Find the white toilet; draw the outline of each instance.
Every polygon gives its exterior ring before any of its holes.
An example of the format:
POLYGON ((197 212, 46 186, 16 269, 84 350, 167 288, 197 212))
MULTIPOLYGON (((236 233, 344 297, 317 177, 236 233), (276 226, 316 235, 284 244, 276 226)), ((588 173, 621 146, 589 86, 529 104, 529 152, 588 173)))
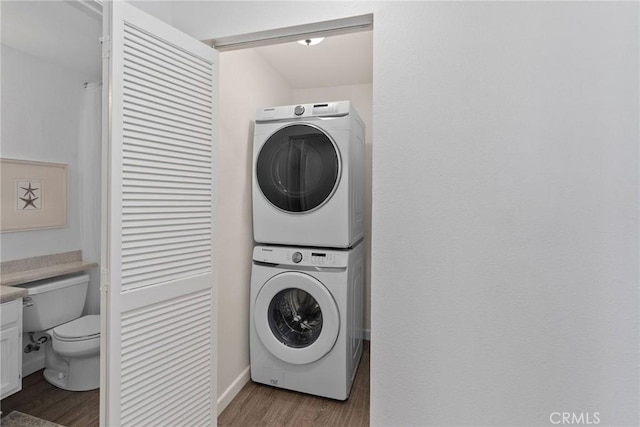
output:
POLYGON ((28 295, 24 298, 23 321, 23 332, 45 332, 50 338, 45 344, 45 366, 44 377, 50 383, 62 389, 73 391, 85 391, 100 388, 100 315, 81 316, 83 309, 90 276, 84 275, 65 276, 17 285, 28 290, 28 295))

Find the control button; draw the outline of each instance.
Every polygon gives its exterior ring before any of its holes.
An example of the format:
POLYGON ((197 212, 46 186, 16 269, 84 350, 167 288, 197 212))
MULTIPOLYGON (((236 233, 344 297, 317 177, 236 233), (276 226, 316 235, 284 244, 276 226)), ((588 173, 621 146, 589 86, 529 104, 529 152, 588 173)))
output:
POLYGON ((294 263, 298 263, 302 261, 303 255, 299 252, 294 252, 292 256, 292 260, 294 263))
POLYGON ((295 107, 294 112, 295 115, 299 116, 303 114, 305 110, 304 106, 300 105, 299 105, 295 107))

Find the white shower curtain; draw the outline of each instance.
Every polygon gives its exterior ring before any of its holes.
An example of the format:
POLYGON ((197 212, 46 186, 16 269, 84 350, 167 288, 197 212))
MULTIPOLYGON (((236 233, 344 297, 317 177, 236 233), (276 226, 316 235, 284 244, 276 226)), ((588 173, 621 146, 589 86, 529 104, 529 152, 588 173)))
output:
MULTIPOLYGON (((80 125, 79 156, 81 236, 81 248, 83 255, 83 259, 87 261, 100 262, 101 172, 101 121, 102 99, 102 83, 86 83, 80 125)), ((85 308, 86 314, 98 314, 100 310, 100 297, 99 284, 100 280, 99 267, 89 270, 90 282, 85 308)))

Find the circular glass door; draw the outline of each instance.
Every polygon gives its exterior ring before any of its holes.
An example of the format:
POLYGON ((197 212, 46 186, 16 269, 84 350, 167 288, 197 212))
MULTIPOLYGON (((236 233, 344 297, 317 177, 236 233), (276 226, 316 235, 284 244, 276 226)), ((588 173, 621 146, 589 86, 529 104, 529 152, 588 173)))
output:
POLYGON ((339 181, 340 169, 340 159, 337 149, 330 137, 317 127, 307 124, 295 124, 282 128, 269 137, 260 150, 256 164, 256 175, 258 184, 263 194, 271 204, 284 211, 295 213, 307 212, 319 207, 331 197, 339 181))
POLYGON ((271 278, 263 285, 256 298, 254 309, 254 323, 257 333, 265 347, 276 357, 288 363, 299 364, 311 363, 323 357, 332 349, 338 336, 340 320, 336 303, 330 293, 323 284, 313 277, 302 272, 285 272, 271 278))
POLYGON ((271 300, 268 310, 268 321, 272 332, 282 344, 294 348, 302 348, 307 347, 315 342, 318 338, 322 330, 322 311, 318 303, 310 294, 303 290, 296 288, 288 288, 281 291, 271 300))

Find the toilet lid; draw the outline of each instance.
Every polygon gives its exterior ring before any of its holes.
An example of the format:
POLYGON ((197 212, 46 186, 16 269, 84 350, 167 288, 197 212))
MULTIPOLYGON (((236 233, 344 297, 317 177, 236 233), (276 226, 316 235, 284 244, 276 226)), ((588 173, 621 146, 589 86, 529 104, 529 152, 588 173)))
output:
POLYGON ((100 315, 87 315, 56 327, 53 331, 57 338, 70 340, 98 335, 100 334, 100 315))

